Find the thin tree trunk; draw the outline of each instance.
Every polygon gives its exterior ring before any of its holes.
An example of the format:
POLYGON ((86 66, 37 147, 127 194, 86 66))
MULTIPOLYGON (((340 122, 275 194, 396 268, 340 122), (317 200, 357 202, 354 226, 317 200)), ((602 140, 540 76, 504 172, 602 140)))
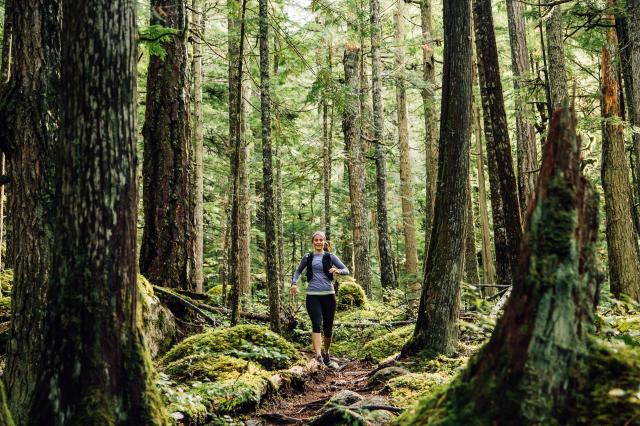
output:
POLYGON ((460 300, 460 284, 463 278, 466 218, 467 213, 466 202, 468 190, 469 144, 471 128, 471 96, 472 92, 471 69, 471 30, 470 1, 444 1, 444 60, 440 134, 438 178, 433 231, 426 262, 426 271, 415 330, 412 338, 401 351, 405 355, 428 349, 441 353, 453 353, 458 339, 458 319, 460 300))
POLYGON ((631 204, 633 199, 629 182, 629 171, 625 156, 624 137, 620 114, 618 70, 616 61, 617 53, 617 39, 614 28, 610 28, 607 33, 607 42, 602 53, 602 89, 603 97, 602 104, 603 126, 602 169, 602 182, 605 195, 606 228, 609 265, 609 281, 612 293, 617 297, 626 294, 636 300, 640 300, 640 250, 638 246, 637 233, 633 223, 631 204))
MULTIPOLYGON (((194 37, 193 46, 193 57, 192 68, 194 92, 194 111, 193 136, 195 193, 194 198, 194 230, 195 234, 194 283, 196 292, 203 292, 204 278, 203 264, 204 246, 204 179, 203 170, 204 146, 203 111, 202 107, 203 89, 203 62, 202 45, 203 41, 194 37)), ((202 0, 192 0, 192 20, 201 37, 205 37, 205 26, 206 18, 202 0)))
POLYGON ((554 109, 562 105, 568 99, 567 78, 564 54, 564 43, 561 5, 557 5, 552 8, 547 24, 547 44, 549 88, 551 105, 554 109))
POLYGON ((485 134, 489 164, 489 172, 491 187, 496 258, 499 284, 511 286, 518 261, 518 256, 522 232, 522 228, 516 178, 514 172, 506 113, 505 111, 492 13, 491 0, 474 0, 473 7, 476 48, 482 102, 484 113, 485 134))
POLYGON ((401 200, 405 246, 405 265, 407 274, 417 274, 417 248, 414 215, 412 176, 408 122, 408 116, 405 75, 404 31, 404 1, 398 1, 396 5, 394 38, 396 45, 395 51, 396 79, 396 97, 398 128, 398 136, 400 156, 400 166, 401 200))
POLYGON ((360 74, 359 70, 360 56, 360 48, 355 44, 348 42, 345 46, 344 60, 345 82, 346 89, 350 91, 354 96, 348 97, 349 101, 345 107, 342 126, 346 145, 348 146, 348 166, 351 207, 353 244, 353 249, 355 268, 354 275, 355 279, 365 290, 368 297, 372 297, 369 243, 369 230, 367 209, 365 195, 365 166, 363 142, 361 136, 361 119, 360 108, 356 94, 360 91, 360 74))
POLYGON ((248 132, 248 125, 247 120, 249 107, 248 102, 252 95, 248 73, 243 73, 242 77, 243 81, 242 88, 240 119, 240 135, 241 143, 238 167, 239 180, 238 197, 238 258, 237 262, 238 268, 238 281, 239 295, 241 299, 251 296, 251 252, 250 248, 251 242, 251 213, 253 204, 251 193, 250 168, 251 154, 251 142, 247 136, 248 132))
POLYGON ((534 128, 532 124, 527 122, 526 116, 531 113, 531 109, 522 93, 526 89, 523 79, 530 69, 529 55, 526 34, 526 22, 524 17, 525 5, 521 0, 507 0, 507 13, 511 47, 512 69, 514 76, 514 87, 516 94, 515 106, 516 106, 518 188, 521 216, 524 217, 528 206, 534 195, 538 173, 537 149, 534 128))
POLYGON ((12 56, 3 56, 3 79, 0 86, 0 147, 7 155, 7 168, 11 179, 8 200, 9 219, 8 224, 15 238, 10 242, 8 257, 14 270, 10 333, 3 379, 6 386, 9 407, 17 424, 27 424, 29 405, 33 396, 35 384, 42 372, 40 356, 42 344, 48 285, 50 281, 53 237, 52 230, 54 214, 59 208, 53 201, 55 180, 55 156, 57 152, 59 119, 58 92, 60 69, 61 2, 57 1, 32 1, 10 1, 5 4, 5 22, 10 23, 5 33, 5 53, 12 56))
MULTIPOLYGON (((190 116, 189 64, 186 34, 178 34, 162 44, 166 57, 152 55, 149 61, 145 121, 143 131, 144 138, 143 185, 145 223, 140 252, 140 272, 153 283, 157 285, 195 291, 194 282, 195 237, 194 233, 192 151, 190 116)), ((186 3, 182 0, 153 0, 151 4, 151 24, 181 30, 185 28, 187 17, 186 3)))
POLYGON ((278 283, 278 274, 277 269, 278 259, 277 255, 274 196, 273 183, 273 168, 271 138, 270 93, 269 58, 269 37, 268 0, 259 0, 260 30, 260 70, 262 141, 263 167, 263 180, 265 227, 265 247, 267 282, 269 293, 270 326, 273 331, 280 332, 281 327, 280 320, 280 297, 278 283))
POLYGON ((64 13, 61 91, 62 105, 61 141, 57 161, 56 219, 54 226, 55 251, 53 258, 52 281, 57 285, 49 288, 44 348, 41 353, 44 368, 37 380, 37 388, 28 421, 31 425, 97 424, 128 425, 133 424, 158 425, 167 423, 167 415, 154 383, 153 368, 143 339, 139 306, 137 302, 136 242, 137 200, 136 169, 136 83, 137 45, 135 2, 128 0, 102 0, 87 2, 64 0, 64 13))
POLYGON ((371 41, 372 65, 372 86, 373 120, 375 147, 376 185, 377 209, 376 207, 378 249, 380 264, 381 285, 385 288, 397 288, 397 278, 394 271, 388 227, 387 210, 387 191, 386 160, 384 136, 384 125, 382 83, 381 75, 382 69, 380 54, 380 47, 382 31, 380 20, 380 0, 370 0, 371 41))
POLYGON ((468 184, 468 193, 466 205, 467 211, 466 237, 465 248, 465 270, 464 275, 466 283, 476 286, 480 283, 476 248, 475 241, 475 223, 473 211, 473 205, 470 179, 469 175, 468 184))
MULTIPOLYGON (((423 39, 423 78, 425 86, 421 91, 423 103, 425 132, 425 159, 426 175, 425 221, 425 254, 429 249, 430 238, 432 230, 437 172, 438 147, 436 137, 436 113, 435 88, 436 84, 435 77, 435 63, 432 30, 432 15, 431 0, 421 0, 420 4, 423 39)), ((417 288, 412 289, 417 293, 419 289, 419 283, 415 283, 417 288)), ((426 255, 424 264, 426 267, 426 255)))

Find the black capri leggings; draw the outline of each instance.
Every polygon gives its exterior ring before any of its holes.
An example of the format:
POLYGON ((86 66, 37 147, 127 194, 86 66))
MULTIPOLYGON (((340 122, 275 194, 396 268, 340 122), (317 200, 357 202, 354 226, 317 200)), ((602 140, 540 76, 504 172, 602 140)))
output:
POLYGON ((325 337, 331 337, 336 307, 336 298, 335 294, 330 294, 326 295, 306 295, 306 308, 312 323, 312 331, 319 334, 322 328, 325 337))

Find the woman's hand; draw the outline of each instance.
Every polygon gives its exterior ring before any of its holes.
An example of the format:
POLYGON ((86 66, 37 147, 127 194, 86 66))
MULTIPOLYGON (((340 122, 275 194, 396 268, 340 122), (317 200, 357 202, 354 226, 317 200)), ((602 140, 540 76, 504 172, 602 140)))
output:
POLYGON ((338 273, 339 275, 340 271, 340 270, 334 266, 335 267, 333 267, 329 269, 329 273, 338 273))
POLYGON ((292 285, 290 289, 290 294, 293 296, 297 296, 298 292, 298 290, 297 285, 292 285))

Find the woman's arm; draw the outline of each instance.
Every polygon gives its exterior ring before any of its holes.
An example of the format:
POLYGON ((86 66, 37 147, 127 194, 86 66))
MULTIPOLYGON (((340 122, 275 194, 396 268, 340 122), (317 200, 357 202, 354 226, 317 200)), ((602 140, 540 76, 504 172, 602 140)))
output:
POLYGON ((335 254, 332 253, 331 256, 332 263, 337 267, 337 272, 341 275, 347 275, 350 273, 348 269, 335 254))
POLYGON ((292 284, 296 285, 302 272, 305 268, 307 263, 308 252, 307 254, 305 254, 301 260, 301 261, 295 272, 292 280, 292 284))

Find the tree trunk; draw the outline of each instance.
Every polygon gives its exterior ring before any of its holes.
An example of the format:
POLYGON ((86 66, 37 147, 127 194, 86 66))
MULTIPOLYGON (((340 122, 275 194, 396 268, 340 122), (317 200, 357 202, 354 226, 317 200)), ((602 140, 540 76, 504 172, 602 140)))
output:
POLYGON ((394 39, 396 44, 395 53, 396 77, 396 97, 398 128, 398 136, 400 156, 400 167, 401 199, 405 248, 405 265, 407 274, 417 274, 417 249, 414 214, 411 161, 410 152, 405 74, 404 31, 404 1, 397 1, 396 6, 394 39))
MULTIPOLYGON (((171 37, 170 41, 161 43, 167 57, 152 55, 149 61, 145 121, 143 131, 144 138, 143 185, 145 223, 140 252, 140 272, 155 285, 194 291, 194 268, 195 240, 193 219, 192 150, 189 105, 189 65, 187 51, 187 36, 180 33, 171 37)), ((184 0, 151 0, 151 24, 183 31, 187 18, 186 6, 184 0)))
POLYGON ((425 253, 428 253, 430 238, 432 230, 436 185, 438 158, 436 134, 436 113, 435 88, 436 84, 435 75, 435 64, 431 17, 432 15, 431 0, 421 0, 420 4, 423 39, 423 78, 425 86, 421 91, 423 103, 425 132, 426 197, 425 202, 425 253))
POLYGON ((485 134, 489 164, 489 171, 494 219, 495 248, 499 283, 503 285, 511 285, 517 267, 522 228, 516 180, 513 164, 507 119, 504 104, 491 6, 491 0, 474 0, 473 7, 476 48, 482 102, 484 113, 485 134))
MULTIPOLYGON (((480 219, 482 239, 482 248, 483 284, 495 284, 495 269, 491 249, 490 230, 486 190, 484 166, 484 156, 482 144, 482 132, 480 112, 475 96, 472 97, 472 111, 473 131, 476 144, 477 153, 478 188, 479 192, 478 197, 480 219)), ((482 295, 491 296, 495 293, 495 288, 491 287, 483 287, 482 295)), ((473 84, 477 84, 477 66, 474 61, 473 66, 473 84)))
POLYGON ((381 73, 382 67, 380 56, 380 47, 382 30, 380 20, 380 0, 370 0, 371 39, 372 67, 372 91, 374 136, 375 142, 376 184, 377 207, 376 211, 377 221, 378 253, 379 251, 381 285, 385 288, 397 288, 397 278, 394 271, 388 227, 386 194, 387 194, 386 159, 384 137, 384 119, 382 85, 381 73))
POLYGON ((475 240, 475 224, 473 210, 472 191, 471 193, 470 176, 468 182, 468 195, 466 204, 467 212, 467 216, 465 248, 465 273, 464 271, 465 282, 473 286, 477 286, 480 282, 476 249, 475 240))
POLYGON ((588 363, 588 341, 592 326, 597 279, 592 275, 597 237, 597 197, 580 172, 580 144, 575 132, 575 119, 566 109, 554 114, 545 148, 537 195, 529 214, 526 240, 522 247, 521 262, 510 298, 490 340, 470 362, 466 369, 444 394, 437 398, 438 407, 423 407, 412 423, 417 424, 431 414, 430 408, 438 410, 438 418, 446 417, 448 424, 464 424, 472 417, 477 424, 508 425, 575 424, 580 422, 572 412, 573 394, 566 389, 575 389, 591 379, 583 374, 588 363))
POLYGON ((444 60, 438 169, 438 179, 433 230, 425 267, 426 271, 415 330, 412 338, 402 349, 404 355, 428 349, 441 353, 453 353, 458 337, 458 319, 460 299, 460 286, 463 276, 468 187, 469 145, 471 126, 471 96, 472 92, 471 69, 471 27, 470 2, 466 1, 449 1, 444 3, 444 60))
POLYGON ((280 332, 281 328, 280 319, 280 296, 278 282, 278 258, 276 234, 273 177, 273 167, 271 137, 269 61, 269 37, 268 0, 259 0, 260 30, 260 70, 262 143, 263 165, 263 191, 265 223, 265 248, 267 283, 269 294, 270 326, 273 331, 280 332))
POLYGON ((360 89, 359 61, 360 49, 357 45, 349 42, 345 45, 344 66, 346 90, 350 91, 353 96, 349 97, 344 109, 342 126, 346 145, 348 146, 348 160, 349 188, 352 220, 353 250, 355 267, 354 275, 355 279, 365 290, 368 297, 372 297, 369 243, 369 231, 368 218, 365 194, 365 167, 363 143, 361 136, 360 118, 360 108, 357 94, 360 89))
POLYGON ((59 108, 57 102, 60 71, 60 33, 61 3, 57 1, 35 1, 10 1, 5 4, 6 21, 10 22, 10 29, 5 34, 5 46, 10 45, 11 58, 5 63, 3 76, 10 76, 0 82, 0 146, 7 155, 8 171, 11 178, 8 200, 9 226, 16 238, 11 241, 9 255, 14 271, 10 336, 7 353, 7 361, 3 376, 8 396, 8 404, 18 425, 28 423, 27 409, 33 395, 35 383, 41 374, 40 355, 46 307, 46 297, 51 268, 53 214, 59 207, 53 202, 55 179, 55 155, 58 143, 59 108))
POLYGON ((602 105, 603 127, 602 168, 602 182, 605 195, 606 229, 609 265, 609 280, 611 291, 616 297, 626 294, 636 300, 640 300, 640 251, 638 244, 636 229, 633 224, 632 211, 632 196, 629 180, 629 171, 625 156, 623 126, 620 115, 620 106, 617 58, 617 39, 614 28, 607 30, 607 42, 602 53, 602 90, 603 96, 602 105))
POLYGON ((564 54, 564 43, 561 5, 557 5, 552 8, 547 24, 547 36, 549 89, 552 108, 556 108, 562 105, 568 99, 567 78, 564 54))
POLYGON ((527 122, 526 116, 531 114, 531 109, 522 93, 526 88, 523 79, 530 70, 530 65, 526 34, 526 23, 523 15, 525 11, 525 4, 519 0, 507 0, 507 10, 511 49, 512 67, 514 78, 514 87, 516 94, 515 104, 516 108, 518 187, 519 199, 522 217, 526 215, 527 207, 534 195, 538 172, 537 150, 534 126, 527 122))
POLYGON ((153 381, 153 368, 143 340, 140 308, 137 302, 136 243, 136 82, 137 44, 135 2, 128 0, 81 2, 65 0, 63 6, 64 14, 61 89, 62 107, 61 142, 57 162, 56 218, 53 231, 56 250, 53 256, 52 281, 57 285, 49 289, 44 347, 42 351, 43 372, 37 379, 37 388, 28 420, 33 425, 92 424, 165 424, 167 416, 153 381))
MULTIPOLYGON (((204 40, 194 37, 192 44, 193 50, 192 72, 193 76, 194 96, 193 148, 194 154, 194 231, 195 235, 194 282, 196 292, 203 292, 204 280, 203 262, 204 248, 204 177, 203 172, 204 146, 203 111, 202 107, 203 91, 203 63, 202 44, 204 40)), ((192 8, 193 24, 199 32, 201 38, 205 38, 205 11, 203 5, 203 0, 192 0, 192 8)))
POLYGON ((239 153, 238 174, 238 180, 239 184, 238 193, 238 258, 237 262, 238 268, 238 285, 240 298, 245 298, 251 295, 251 252, 250 248, 251 242, 251 215, 253 203, 251 193, 250 168, 251 154, 251 142, 247 136, 248 130, 248 126, 247 119, 249 107, 248 102, 252 95, 248 73, 243 73, 242 78, 243 82, 241 91, 240 130, 239 136, 241 140, 241 144, 239 153))

